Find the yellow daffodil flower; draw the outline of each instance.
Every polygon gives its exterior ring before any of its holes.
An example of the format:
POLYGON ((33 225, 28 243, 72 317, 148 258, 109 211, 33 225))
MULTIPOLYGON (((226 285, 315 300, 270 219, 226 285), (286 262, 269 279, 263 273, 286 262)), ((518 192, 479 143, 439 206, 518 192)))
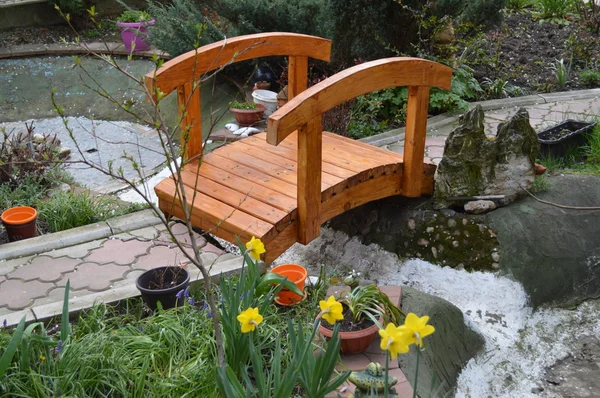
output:
POLYGON ((432 326, 427 324, 429 320, 429 316, 424 316, 419 318, 415 313, 409 313, 406 317, 404 325, 400 327, 406 328, 408 333, 405 334, 407 341, 409 345, 414 343, 417 347, 421 347, 422 345, 423 338, 435 332, 435 328, 432 326))
POLYGON ((379 329, 379 334, 381 338, 380 349, 389 351, 391 358, 395 360, 399 353, 407 353, 409 350, 409 344, 407 344, 407 334, 409 333, 405 327, 401 326, 397 327, 394 324, 390 323, 386 326, 386 329, 379 329))
POLYGON ((241 323, 241 329, 242 333, 247 333, 255 330, 256 326, 258 326, 263 320, 263 316, 259 314, 258 308, 249 308, 244 311, 237 316, 237 320, 241 323))
POLYGON ((327 301, 321 300, 319 304, 321 311, 321 317, 327 321, 328 323, 333 325, 337 320, 343 320, 344 318, 342 311, 343 311, 342 304, 337 301, 334 296, 330 296, 327 301))
POLYGON ((246 248, 251 257, 258 261, 259 259, 260 261, 260 255, 266 252, 264 245, 261 240, 256 238, 253 235, 250 241, 246 243, 246 248))

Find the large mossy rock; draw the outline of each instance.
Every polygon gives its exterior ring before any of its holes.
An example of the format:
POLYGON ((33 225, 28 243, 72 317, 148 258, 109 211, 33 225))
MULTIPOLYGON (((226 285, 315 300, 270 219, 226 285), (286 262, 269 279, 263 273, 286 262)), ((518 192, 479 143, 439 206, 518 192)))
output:
MULTIPOLYGON (((549 303, 557 305, 570 306, 587 299, 600 297, 600 210, 575 210, 563 209, 538 202, 529 197, 488 214, 490 225, 496 233, 502 252, 500 267, 503 272, 510 274, 523 285, 534 307, 549 303)), ((540 193, 539 197, 545 200, 566 205, 582 207, 600 207, 600 177, 585 175, 562 175, 550 178, 551 188, 546 192, 540 193)))
MULTIPOLYGON (((431 391, 435 391, 441 384, 439 396, 443 396, 455 388, 459 374, 467 362, 483 349, 485 341, 481 335, 467 326, 463 313, 451 303, 441 298, 424 293, 409 287, 402 287, 402 294, 401 309, 406 313, 412 312, 420 316, 428 315, 430 319, 429 323, 435 327, 436 331, 425 339, 426 350, 421 354, 418 377, 417 394, 422 397, 427 397, 431 391), (437 381, 432 390, 432 383, 434 374, 437 381)), ((416 349, 411 347, 410 353, 399 355, 399 364, 410 383, 414 386, 416 363, 416 349)))
POLYGON ((445 145, 444 154, 436 172, 434 197, 438 208, 447 207, 453 204, 449 197, 488 195, 503 195, 507 197, 499 204, 506 205, 523 193, 523 188, 529 189, 535 179, 534 166, 540 144, 536 134, 529 122, 529 115, 524 108, 519 109, 515 115, 505 122, 500 124, 495 139, 489 139, 485 134, 483 109, 479 106, 460 117, 460 125, 450 133, 445 145))

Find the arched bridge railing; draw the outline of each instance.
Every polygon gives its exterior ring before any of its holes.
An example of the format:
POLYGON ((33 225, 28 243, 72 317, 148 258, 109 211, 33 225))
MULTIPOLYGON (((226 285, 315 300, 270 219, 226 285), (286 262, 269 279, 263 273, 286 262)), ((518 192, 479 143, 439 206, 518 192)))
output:
POLYGON ((322 155, 322 114, 346 101, 370 92, 398 86, 408 86, 408 97, 404 154, 404 166, 401 191, 402 195, 410 197, 421 196, 421 182, 423 167, 430 86, 450 90, 452 69, 441 64, 417 58, 398 57, 377 60, 358 65, 338 73, 297 95, 284 106, 271 115, 268 120, 267 142, 273 145, 278 145, 294 131, 298 130, 297 157, 297 240, 304 245, 320 235, 322 155))

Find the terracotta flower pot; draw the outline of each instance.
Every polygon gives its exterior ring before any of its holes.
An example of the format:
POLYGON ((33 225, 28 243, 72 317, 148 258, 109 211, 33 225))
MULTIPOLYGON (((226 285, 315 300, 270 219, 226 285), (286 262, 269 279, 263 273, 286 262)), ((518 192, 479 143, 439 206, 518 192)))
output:
POLYGON ((251 126, 261 121, 263 113, 266 109, 266 106, 262 104, 257 104, 258 109, 249 110, 243 109, 230 108, 234 115, 236 120, 240 126, 251 126))
MULTIPOLYGON (((285 264, 276 267, 271 270, 272 273, 275 273, 287 278, 297 286, 299 290, 304 291, 305 283, 308 274, 307 270, 303 266, 295 264, 285 264)), ((281 304, 286 305, 294 304, 303 300, 305 298, 286 289, 282 289, 278 294, 277 299, 281 304)))
MULTIPOLYGON (((338 335, 341 341, 340 348, 341 352, 345 354, 356 354, 364 352, 375 338, 377 336, 379 328, 378 328, 377 324, 373 324, 373 325, 365 329, 349 332, 339 332, 338 335)), ((327 321, 322 320, 318 329, 319 333, 328 339, 332 337, 334 331, 325 327, 324 327, 322 323, 327 321)))
POLYGON ((37 213, 36 209, 26 206, 20 206, 11 208, 3 212, 0 217, 8 235, 9 240, 11 242, 35 237, 37 233, 36 225, 37 213))

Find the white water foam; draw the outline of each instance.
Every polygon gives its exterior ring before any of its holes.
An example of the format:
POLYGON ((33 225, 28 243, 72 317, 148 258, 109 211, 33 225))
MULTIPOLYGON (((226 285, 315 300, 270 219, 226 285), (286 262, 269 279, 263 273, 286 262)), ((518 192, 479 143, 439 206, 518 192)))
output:
POLYGON ((509 278, 488 272, 470 272, 434 265, 421 260, 400 261, 397 256, 382 249, 374 244, 367 246, 341 232, 323 228, 320 237, 306 246, 296 244, 279 258, 276 263, 295 262, 305 264, 314 269, 321 264, 332 266, 343 264, 353 268, 381 284, 399 284, 411 286, 421 291, 446 299, 463 311, 466 323, 486 337, 485 350, 468 362, 458 379, 456 396, 479 398, 491 397, 514 398, 540 397, 545 394, 532 392, 542 378, 545 368, 568 355, 576 340, 585 335, 596 335, 600 330, 598 303, 584 303, 575 310, 548 308, 535 311, 527 305, 527 295, 519 283, 509 278))

